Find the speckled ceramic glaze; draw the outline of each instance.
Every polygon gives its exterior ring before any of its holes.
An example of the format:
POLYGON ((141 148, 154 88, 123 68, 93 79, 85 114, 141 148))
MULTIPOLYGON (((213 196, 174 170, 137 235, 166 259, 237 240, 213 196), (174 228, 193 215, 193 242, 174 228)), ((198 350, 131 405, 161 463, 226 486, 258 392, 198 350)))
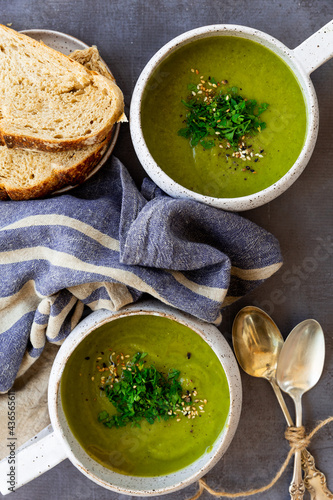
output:
POLYGON ((133 94, 130 111, 130 127, 132 140, 138 157, 145 170, 155 183, 168 194, 174 197, 192 199, 220 208, 233 211, 242 211, 257 207, 272 200, 284 192, 301 174, 308 162, 314 149, 318 131, 319 120, 317 99, 314 88, 309 76, 316 68, 333 56, 333 20, 292 51, 276 39, 266 33, 247 27, 235 25, 216 25, 201 27, 185 33, 172 40, 160 49, 147 64, 138 79, 133 94), (237 198, 215 198, 196 193, 182 186, 169 177, 157 164, 150 153, 144 139, 141 124, 141 106, 143 94, 149 78, 160 63, 173 52, 183 45, 202 38, 212 36, 230 36, 241 37, 253 40, 274 52, 287 63, 297 79, 302 90, 306 105, 307 121, 307 128, 305 141, 298 159, 286 174, 271 186, 255 194, 237 198))
POLYGON ((116 313, 111 313, 105 310, 95 311, 77 326, 63 344, 55 360, 50 377, 48 398, 49 402, 49 411, 53 428, 57 437, 63 444, 66 455, 78 469, 95 482, 108 489, 129 495, 146 496, 164 494, 182 488, 198 479, 217 463, 228 447, 235 433, 240 416, 242 397, 240 374, 233 352, 224 338, 217 328, 155 301, 149 301, 130 306, 116 313), (217 355, 225 371, 229 385, 231 402, 229 414, 224 428, 211 450, 193 463, 180 471, 167 475, 155 477, 132 477, 114 472, 97 463, 85 453, 72 434, 68 426, 62 409, 59 386, 65 363, 78 344, 97 327, 116 319, 139 314, 147 314, 163 316, 186 325, 193 330, 205 340, 217 355))
MULTIPOLYGON (((89 46, 75 37, 60 32, 49 30, 42 30, 37 29, 33 30, 24 30, 19 32, 30 37, 38 41, 41 41, 50 47, 66 55, 67 55, 76 50, 82 50, 90 47, 89 46)), ((110 156, 114 148, 119 135, 120 125, 118 122, 113 128, 110 142, 101 160, 89 173, 86 177, 85 182, 89 179, 103 166, 110 156)), ((51 193, 55 195, 66 192, 77 186, 69 185, 51 193)))
MULTIPOLYGON (((154 300, 149 300, 129 306, 118 312, 99 310, 92 313, 76 326, 59 350, 53 365, 49 381, 48 400, 51 425, 17 450, 16 463, 20 473, 16 481, 16 488, 32 480, 67 458, 87 477, 98 484, 110 490, 129 495, 142 496, 151 496, 163 494, 178 490, 197 480, 215 465, 226 451, 236 431, 240 416, 242 401, 242 389, 239 369, 234 355, 229 345, 221 333, 214 325, 204 322, 154 300), (228 382, 230 397, 230 409, 223 429, 210 450, 190 465, 174 473, 153 477, 143 477, 122 475, 104 467, 92 459, 83 449, 73 435, 67 423, 61 403, 60 382, 67 360, 81 341, 97 328, 117 319, 125 318, 131 315, 153 315, 162 316, 185 325, 201 336, 214 351, 222 365, 228 382)), ((1 477, 1 472, 7 470, 8 462, 5 458, 0 464, 0 492, 5 495, 8 491, 5 474, 1 477)))

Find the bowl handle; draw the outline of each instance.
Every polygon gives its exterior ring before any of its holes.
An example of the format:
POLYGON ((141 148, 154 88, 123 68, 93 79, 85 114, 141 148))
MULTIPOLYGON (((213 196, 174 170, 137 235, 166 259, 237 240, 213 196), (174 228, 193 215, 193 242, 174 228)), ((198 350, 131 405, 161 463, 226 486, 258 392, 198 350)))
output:
POLYGON ((8 438, 7 446, 10 454, 0 462, 0 492, 3 495, 13 492, 18 488, 32 480, 56 465, 67 457, 62 444, 56 436, 51 425, 50 425, 21 446, 15 451, 15 440, 12 441, 8 438))
POLYGON ((307 39, 292 51, 297 60, 298 60, 307 74, 311 74, 316 69, 332 57, 333 57, 333 20, 332 20, 307 39))

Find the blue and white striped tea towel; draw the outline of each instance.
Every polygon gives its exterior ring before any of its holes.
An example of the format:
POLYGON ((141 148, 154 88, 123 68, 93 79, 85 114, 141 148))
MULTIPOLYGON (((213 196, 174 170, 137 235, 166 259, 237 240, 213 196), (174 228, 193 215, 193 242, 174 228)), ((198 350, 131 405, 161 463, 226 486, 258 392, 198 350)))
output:
POLYGON ((277 270, 282 263, 278 242, 272 235, 237 214, 225 212, 193 201, 173 199, 163 193, 149 180, 145 181, 140 194, 125 168, 118 159, 112 158, 111 163, 88 182, 68 194, 41 200, 0 202, 0 392, 9 390, 20 368, 20 375, 41 354, 46 341, 58 343, 66 337, 81 318, 85 304, 93 310, 102 308, 114 310, 137 300, 145 293, 204 320, 218 324, 221 320, 221 308, 247 293, 277 270))

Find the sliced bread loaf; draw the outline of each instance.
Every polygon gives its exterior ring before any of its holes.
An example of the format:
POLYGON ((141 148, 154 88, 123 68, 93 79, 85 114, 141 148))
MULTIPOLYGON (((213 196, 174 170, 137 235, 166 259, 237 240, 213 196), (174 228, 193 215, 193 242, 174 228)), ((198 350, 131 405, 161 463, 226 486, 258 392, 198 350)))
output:
MULTIPOLYGON (((42 197, 67 185, 75 185, 81 183, 99 162, 107 149, 109 142, 109 136, 103 143, 83 148, 79 150, 71 150, 67 152, 38 152, 20 149, 10 149, 5 146, 0 146, 0 200, 10 199, 15 200, 23 200, 42 197)), ((96 47, 90 47, 84 50, 77 50, 69 56, 96 71, 102 71, 109 78, 114 78, 109 70, 100 58, 99 53, 96 47)))
POLYGON ((115 81, 85 67, 78 62, 28 37, 0 24, 0 132, 2 143, 11 148, 20 148, 41 151, 63 151, 82 148, 103 142, 116 122, 122 120, 124 107, 123 96, 115 81))

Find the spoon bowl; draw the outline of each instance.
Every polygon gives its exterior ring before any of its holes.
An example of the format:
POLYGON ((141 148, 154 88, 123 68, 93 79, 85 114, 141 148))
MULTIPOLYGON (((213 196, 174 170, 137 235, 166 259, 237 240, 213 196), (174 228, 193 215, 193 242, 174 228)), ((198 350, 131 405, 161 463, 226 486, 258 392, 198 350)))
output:
POLYGON ((247 306, 240 310, 236 316, 233 324, 232 333, 233 346, 238 362, 245 372, 252 376, 256 377, 265 378, 270 381, 275 378, 278 358, 283 344, 283 338, 278 328, 270 316, 260 309, 254 306, 247 306))
POLYGON ((297 325, 288 336, 281 350, 277 371, 277 379, 280 387, 284 392, 296 394, 301 397, 306 392, 313 387, 319 380, 324 366, 325 350, 324 334, 321 327, 318 322, 312 319, 308 319, 297 325))

